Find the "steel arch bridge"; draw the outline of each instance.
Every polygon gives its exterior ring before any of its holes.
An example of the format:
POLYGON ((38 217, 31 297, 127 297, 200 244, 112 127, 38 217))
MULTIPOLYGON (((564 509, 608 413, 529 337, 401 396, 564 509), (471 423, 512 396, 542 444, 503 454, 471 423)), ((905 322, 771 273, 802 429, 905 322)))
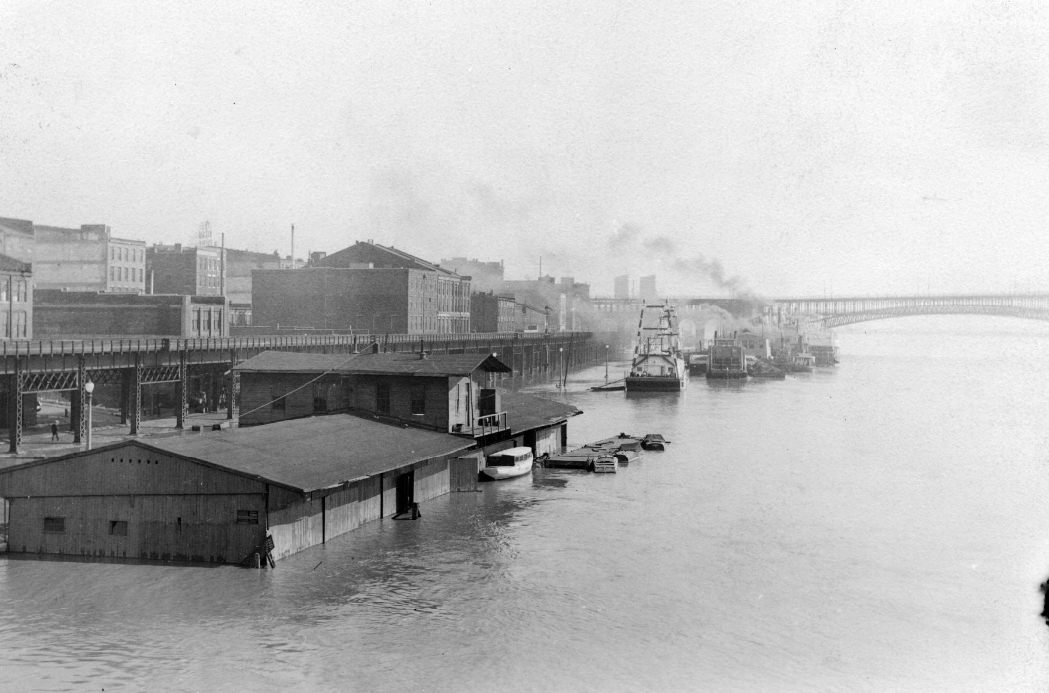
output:
POLYGON ((861 322, 911 316, 928 315, 972 314, 1049 321, 1049 293, 1021 293, 1017 294, 983 294, 924 296, 839 297, 777 299, 770 302, 770 309, 775 317, 786 318, 816 326, 830 328, 861 322))

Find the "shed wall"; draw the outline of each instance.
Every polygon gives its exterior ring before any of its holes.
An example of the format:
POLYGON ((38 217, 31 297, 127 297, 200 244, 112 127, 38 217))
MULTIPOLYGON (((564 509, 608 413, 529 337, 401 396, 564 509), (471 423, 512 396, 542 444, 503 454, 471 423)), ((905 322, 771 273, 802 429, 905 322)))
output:
POLYGON ((264 537, 262 524, 241 524, 237 522, 238 511, 255 511, 258 518, 264 517, 264 497, 260 494, 246 495, 149 495, 10 498, 9 549, 14 552, 106 558, 127 558, 225 563, 240 562, 264 537), (62 518, 63 531, 48 531, 45 518, 62 518), (126 535, 114 533, 114 523, 126 522, 126 535))

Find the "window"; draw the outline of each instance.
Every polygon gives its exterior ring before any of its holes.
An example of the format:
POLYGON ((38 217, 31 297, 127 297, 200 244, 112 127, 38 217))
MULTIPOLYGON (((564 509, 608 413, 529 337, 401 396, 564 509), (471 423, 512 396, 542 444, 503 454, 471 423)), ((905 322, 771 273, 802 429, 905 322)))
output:
POLYGON ((376 388, 376 411, 385 414, 390 414, 390 392, 388 383, 377 383, 376 388))
POLYGON ((237 510, 236 521, 237 524, 251 524, 258 525, 258 511, 252 510, 237 510))
POLYGON ((19 280, 17 287, 17 302, 27 302, 27 293, 28 295, 27 282, 24 280, 19 280))
POLYGON ((115 520, 111 520, 109 523, 109 534, 112 536, 128 536, 128 525, 127 521, 115 520))
POLYGON ((27 315, 25 311, 17 311, 14 313, 15 327, 15 332, 13 336, 16 338, 27 338, 27 315))
POLYGON ((412 387, 410 399, 410 413, 413 415, 425 415, 425 386, 418 385, 412 387))
POLYGON ((65 533, 65 517, 44 517, 44 533, 65 533))

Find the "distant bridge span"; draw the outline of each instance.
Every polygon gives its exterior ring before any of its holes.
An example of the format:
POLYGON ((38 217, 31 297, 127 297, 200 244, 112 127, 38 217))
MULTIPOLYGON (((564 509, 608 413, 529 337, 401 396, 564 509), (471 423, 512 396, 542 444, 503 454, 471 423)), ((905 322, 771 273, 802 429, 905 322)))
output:
POLYGON ((799 322, 829 328, 868 321, 920 315, 975 314, 1049 321, 1049 293, 1024 293, 1020 294, 976 294, 929 296, 841 297, 775 299, 768 303, 773 317, 790 318, 799 322))

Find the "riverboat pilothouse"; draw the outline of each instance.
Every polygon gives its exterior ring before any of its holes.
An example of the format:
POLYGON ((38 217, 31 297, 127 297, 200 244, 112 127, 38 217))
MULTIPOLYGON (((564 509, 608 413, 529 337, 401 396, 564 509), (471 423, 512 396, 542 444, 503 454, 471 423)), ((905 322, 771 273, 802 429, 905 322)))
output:
POLYGON ((639 320, 637 340, 634 350, 630 372, 625 381, 626 391, 676 391, 684 389, 687 383, 687 374, 685 361, 679 347, 675 312, 672 305, 644 305, 639 320))

